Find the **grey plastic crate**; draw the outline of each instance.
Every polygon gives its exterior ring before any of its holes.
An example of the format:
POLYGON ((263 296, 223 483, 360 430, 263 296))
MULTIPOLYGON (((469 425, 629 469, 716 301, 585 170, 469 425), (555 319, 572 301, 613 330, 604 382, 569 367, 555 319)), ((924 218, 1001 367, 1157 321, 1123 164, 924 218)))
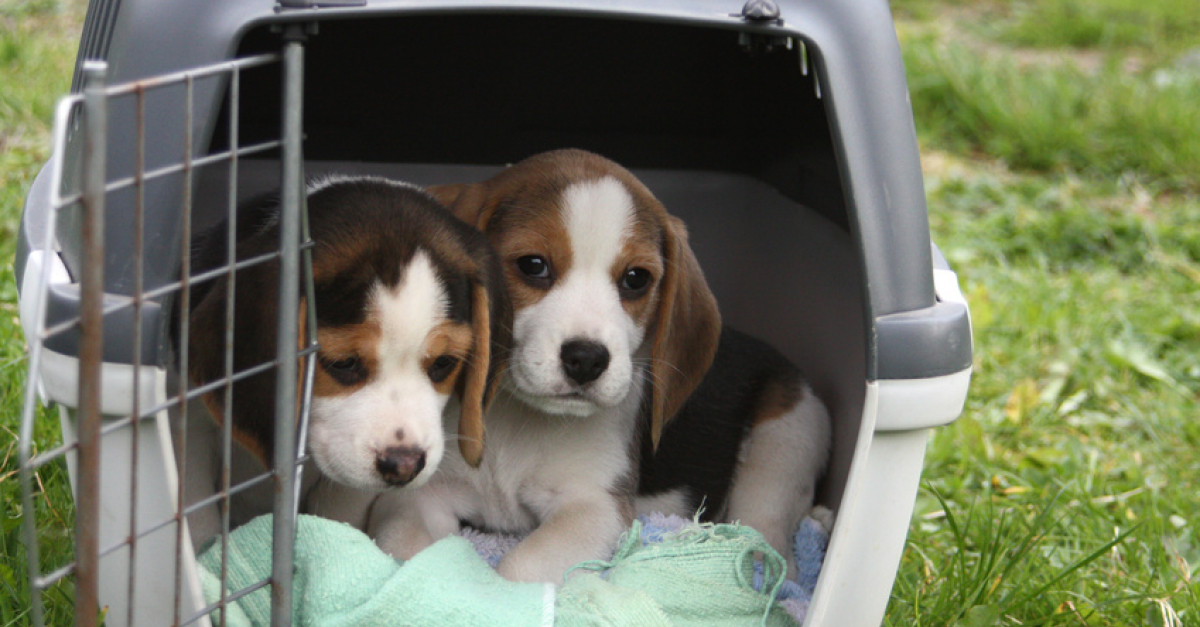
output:
MULTIPOLYGON (((293 7, 262 0, 223 0, 165 5, 149 0, 95 0, 90 6, 80 57, 108 60, 110 84, 135 81, 283 49, 282 24, 304 25, 304 168, 309 175, 332 171, 382 174, 426 184, 475 180, 541 150, 575 146, 604 154, 636 172, 673 213, 687 221, 693 245, 728 322, 773 342, 804 369, 834 415, 834 453, 818 499, 839 514, 807 625, 871 625, 880 623, 903 547, 920 474, 928 428, 947 423, 960 413, 969 381, 972 353, 969 314, 951 271, 930 242, 923 185, 904 72, 886 1, 803 0, 778 2, 778 17, 744 14, 741 2, 644 0, 504 2, 375 0, 293 7)), ((163 176, 144 188, 143 291, 160 293, 137 312, 125 308, 105 316, 105 364, 146 364, 166 376, 172 361, 167 318, 180 268, 184 183, 192 177, 190 230, 205 228, 224 216, 231 192, 242 198, 279 187, 279 157, 272 149, 243 156, 232 171, 225 160, 204 166, 203 159, 230 149, 230 124, 236 120, 239 147, 279 137, 282 84, 278 71, 241 79, 235 107, 227 76, 194 82, 190 124, 183 124, 177 97, 146 100, 143 123, 155 140, 145 145, 144 170, 179 165, 190 133, 194 171, 163 176), (130 336, 142 329, 136 357, 130 336)), ((31 189, 20 229, 16 264, 24 317, 32 268, 53 264, 61 273, 47 290, 46 325, 78 316, 76 280, 85 264, 77 220, 63 216, 53 249, 44 246, 52 201, 51 174, 67 157, 57 151, 31 189)), ((133 295, 131 198, 116 191, 108 195, 104 292, 117 297, 133 295)), ((106 155, 113 181, 136 173, 136 146, 111 132, 106 155)), ((109 129, 128 128, 138 122, 132 104, 111 102, 109 129)), ((75 356, 78 340, 68 333, 46 341, 47 354, 75 356)))

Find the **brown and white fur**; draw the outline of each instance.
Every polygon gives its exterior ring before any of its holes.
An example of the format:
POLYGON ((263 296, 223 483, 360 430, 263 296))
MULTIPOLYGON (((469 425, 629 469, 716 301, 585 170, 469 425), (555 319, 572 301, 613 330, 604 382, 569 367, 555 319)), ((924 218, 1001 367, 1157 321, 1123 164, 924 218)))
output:
MULTIPOLYGON (((801 520, 812 510, 817 482, 827 464, 831 425, 826 408, 807 385, 797 367, 770 345, 725 325, 713 364, 698 388, 666 426, 657 450, 643 446, 638 505, 639 514, 660 511, 688 516, 702 508, 701 520, 735 521, 756 529, 788 561, 790 573, 795 571, 792 537, 801 520)), ((832 514, 822 507, 812 513, 829 529, 832 514)))
MULTIPOLYGON (((371 529, 381 547, 403 558, 457 529, 461 520, 486 529, 530 534, 500 561, 499 572, 510 579, 561 583, 565 570, 582 560, 605 558, 635 513, 643 447, 652 451, 662 435, 664 447, 677 430, 662 427, 679 412, 712 365, 722 334, 716 302, 688 245, 685 228, 629 171, 597 155, 569 149, 534 156, 481 183, 431 188, 457 216, 484 231, 498 253, 513 304, 513 347, 502 377, 502 390, 487 415, 489 438, 482 466, 475 470, 449 454, 438 474, 422 489, 385 494, 375 504, 371 529)), ((779 401, 764 401, 756 428, 720 442, 741 459, 742 477, 721 513, 781 527, 779 537, 787 536, 808 509, 828 434, 823 412, 810 410, 816 398, 795 386, 777 394, 770 385, 759 391, 779 401), (809 438, 815 458, 793 464, 781 445, 809 438), (758 485, 777 476, 787 480, 775 488, 758 485), (778 505, 758 504, 759 499, 773 499, 778 505)), ((678 473, 659 468, 662 489, 640 505, 690 516, 705 495, 673 480, 678 473)), ((684 423, 690 424, 708 415, 693 411, 684 423)))
MULTIPOLYGON (((307 201, 311 234, 315 304, 302 300, 298 314, 302 330, 306 325, 306 307, 315 306, 319 347, 314 377, 308 446, 320 477, 307 495, 305 510, 365 527, 369 505, 378 491, 428 483, 449 449, 460 463, 477 464, 482 453, 483 409, 493 384, 489 374, 494 341, 506 346, 502 321, 508 316, 502 281, 487 241, 475 230, 459 222, 421 188, 385 179, 330 177, 309 185, 307 201), (448 446, 441 416, 454 397, 456 407, 458 446, 448 446)), ((241 371, 275 360, 278 280, 278 263, 274 260, 237 271, 234 307, 234 372, 241 371)), ((225 386, 204 396, 205 404, 218 422, 230 419, 236 440, 269 467, 273 453, 275 376, 273 368, 233 384, 230 416, 225 416, 225 386)), ((224 339, 229 287, 223 276, 192 288, 188 371, 195 386, 226 377, 224 339)), ((243 261, 278 249, 278 204, 262 202, 239 211, 236 257, 243 261)), ((226 264, 226 224, 220 224, 197 244, 195 271, 226 264)))

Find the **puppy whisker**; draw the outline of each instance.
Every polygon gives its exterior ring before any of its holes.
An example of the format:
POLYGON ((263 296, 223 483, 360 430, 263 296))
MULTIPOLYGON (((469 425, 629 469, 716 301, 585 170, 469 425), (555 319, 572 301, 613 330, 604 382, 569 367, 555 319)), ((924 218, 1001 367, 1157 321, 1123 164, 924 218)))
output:
POLYGON ((457 442, 461 441, 478 442, 483 442, 483 440, 479 438, 464 436, 455 432, 445 433, 444 436, 447 441, 457 442))

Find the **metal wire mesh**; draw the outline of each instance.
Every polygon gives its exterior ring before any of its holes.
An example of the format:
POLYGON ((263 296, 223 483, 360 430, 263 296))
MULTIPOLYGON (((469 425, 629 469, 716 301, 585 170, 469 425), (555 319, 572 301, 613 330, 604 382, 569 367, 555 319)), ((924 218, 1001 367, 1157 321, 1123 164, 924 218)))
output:
MULTIPOLYGON (((179 315, 177 353, 158 346, 149 353, 168 355, 148 362, 146 342, 166 343, 167 302, 187 313, 192 285, 199 281, 226 281, 231 295, 240 270, 272 261, 280 266, 280 312, 297 311, 301 288, 311 302, 311 267, 307 260, 301 146, 303 33, 297 29, 286 38, 282 54, 260 55, 120 85, 106 85, 104 63, 86 65, 84 93, 62 99, 55 113, 50 206, 27 209, 44 211, 45 236, 27 268, 37 283, 22 296, 30 366, 19 436, 20 473, 33 625, 45 625, 43 592, 63 579, 74 578, 75 625, 212 625, 225 625, 228 603, 265 586, 273 586, 273 625, 290 625, 292 550, 300 469, 315 352, 314 342, 298 343, 302 328, 296 315, 280 315, 276 359, 238 372, 233 365, 234 298, 225 310, 225 376, 198 387, 179 374, 188 372, 188 315, 179 315), (212 419, 196 410, 198 398, 222 388, 228 405, 236 382, 269 369, 276 370, 276 462, 272 471, 235 479, 232 466, 234 439, 229 420, 220 427, 213 493, 198 499, 186 492, 190 469, 189 424, 212 419), (262 485, 274 486, 274 566, 271 578, 239 589, 230 586, 225 560, 234 496, 262 485), (280 251, 250 259, 236 259, 239 162, 246 158, 277 159, 281 165, 280 251), (44 564, 36 490, 40 468, 66 463, 75 495, 74 554, 61 564, 44 564), (190 260, 199 173, 224 168, 228 256, 225 266, 193 274, 190 260), (239 117, 243 76, 275 67, 283 72, 283 129, 278 139, 242 143, 239 117), (219 599, 209 604, 201 593, 189 518, 213 507, 221 513, 217 541, 221 546, 219 599), (63 443, 36 453, 34 433, 40 399, 59 406, 63 443), (177 280, 149 286, 145 270, 173 262, 146 253, 161 238, 171 238, 180 266, 177 280), (229 127, 217 130, 212 119, 196 117, 196 102, 214 89, 224 94, 229 127), (178 233, 147 231, 148 214, 178 211, 178 233), (52 295, 78 301, 70 315, 51 312, 52 295), (149 102, 158 113, 170 101, 172 132, 163 132, 161 115, 147 116, 149 102), (173 162, 150 158, 164 142, 179 150, 173 162), (206 134, 227 132, 227 147, 208 151, 206 134), (60 250, 79 248, 80 259, 69 272, 60 250), (126 362, 110 358, 113 343, 131 345, 126 362), (176 191, 170 199, 146 191, 162 183, 176 191), (104 250, 115 231, 128 250, 104 250), (115 163, 112 154, 131 154, 130 163, 115 163), (124 270, 120 276, 104 276, 115 266, 124 270), (132 329, 121 330, 120 320, 132 320, 132 329)), ((308 306, 307 324, 313 329, 315 310, 308 306)))

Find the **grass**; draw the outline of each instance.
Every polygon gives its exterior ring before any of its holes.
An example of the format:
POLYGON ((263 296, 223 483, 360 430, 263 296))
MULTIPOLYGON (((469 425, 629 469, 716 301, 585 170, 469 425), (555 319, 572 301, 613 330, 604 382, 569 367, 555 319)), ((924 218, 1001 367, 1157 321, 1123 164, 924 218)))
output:
POLYGON ((1200 204, 1194 196, 1151 196, 1142 188, 1069 177, 1016 174, 996 164, 981 164, 934 152, 925 156, 933 233, 958 271, 972 311, 976 343, 976 373, 966 411, 956 423, 933 433, 926 462, 926 491, 919 500, 888 617, 891 625, 1170 625, 1145 618, 1163 610, 1190 624, 1200 616, 1194 565, 1200 563, 1200 546, 1193 540, 1200 515, 1194 484, 1180 478, 1200 476, 1200 426, 1195 423, 1200 385, 1200 204))
MULTIPOLYGON (((0 76, 4 77, 0 95, 0 257, 6 261, 0 265, 0 337, 15 338, 0 343, 0 627, 29 624, 29 587, 26 575, 26 556, 20 539, 22 510, 17 469, 16 437, 24 397, 25 355, 17 310, 17 294, 11 261, 15 254, 15 233, 24 197, 33 177, 49 155, 49 123, 55 102, 69 87, 83 9, 76 3, 25 1, 0 4, 0 76)), ((39 471, 37 501, 43 573, 70 562, 73 549, 68 530, 73 526, 73 507, 64 465, 52 464, 39 471)), ((48 625, 71 624, 73 587, 67 579, 45 592, 48 625)), ((57 421, 50 412, 42 412, 37 424, 35 449, 45 449, 58 443, 57 421)))
POLYGON ((1013 20, 1001 29, 1003 40, 1019 46, 1058 47, 1153 50, 1158 49, 1177 52, 1195 45, 1196 34, 1200 29, 1200 13, 1192 0, 1160 0, 1150 3, 1139 0, 1060 0, 1053 2, 1013 3, 1013 20))
POLYGON ((1017 169, 1055 173, 1075 173, 1094 178, 1132 176, 1162 188, 1195 190, 1200 177, 1200 121, 1191 104, 1200 98, 1200 59, 1187 61, 1186 54, 1200 55, 1200 14, 1191 0, 1169 0, 1135 3, 1130 0, 1011 2, 991 2, 966 8, 955 5, 934 16, 932 0, 898 2, 901 16, 925 16, 900 21, 914 109, 924 144, 1001 161, 1017 169), (1141 38, 1077 35, 1071 27, 1083 27, 1076 13, 1089 15, 1106 27, 1134 28, 1141 38))
POLYGON ((1130 175, 1173 189, 1189 188, 1200 179, 1200 116, 1195 115, 1194 102, 1200 101, 1200 77, 1174 82, 1161 82, 1154 73, 1125 73, 1118 69, 1116 59, 1104 62, 1103 68, 1090 71, 1068 63, 1047 67, 1034 66, 1006 57, 972 54, 965 44, 941 41, 931 34, 911 39, 912 45, 906 49, 905 62, 913 76, 910 84, 916 117, 925 122, 921 129, 927 143, 947 146, 956 152, 975 153, 1001 159, 1013 167, 1032 171, 1071 172, 1097 178, 1130 175))
POLYGON ((952 16, 960 27, 1010 47, 1028 47, 1053 49, 1099 50, 1121 54, 1135 53, 1141 58, 1150 57, 1159 62, 1196 46, 1196 32, 1200 29, 1200 14, 1191 0, 995 0, 974 1, 958 0, 894 0, 891 4, 898 18, 911 21, 930 22, 946 16, 952 16), (981 19, 962 20, 964 10, 981 19))
POLYGON ((1200 121, 1190 107, 1200 93, 1200 77, 1177 68, 1182 55, 1200 47, 1200 29, 1175 27, 1199 19, 1192 3, 1113 0, 964 3, 921 0, 894 2, 922 149, 933 234, 958 272, 972 310, 976 343, 975 376, 965 412, 957 422, 932 434, 921 493, 888 613, 888 625, 1200 625, 1198 494, 1189 478, 1199 475, 1200 306, 1200 121), (1090 21, 1110 22, 1117 15, 1134 15, 1121 23, 1142 25, 1135 36, 1105 25, 1100 36, 1082 36, 1090 21))
MULTIPOLYGON (((1195 0, 1036 0, 1016 1, 894 0, 924 159, 932 234, 957 270, 971 307, 976 341, 975 374, 965 413, 957 422, 931 434, 925 474, 888 612, 887 625, 1061 625, 1169 627, 1200 623, 1199 535, 1200 416, 1200 152, 1200 81, 1180 60, 1200 46, 1195 0)), ((76 2, 9 0, 0 11, 0 255, 11 260, 20 206, 29 183, 47 156, 48 122, 54 99, 67 89, 82 11, 76 2)), ((19 342, 0 343, 0 433, 0 558, 0 627, 28 624, 24 558, 18 539, 19 504, 13 443, 26 363, 19 342)), ((61 465, 44 469, 38 498, 45 568, 69 560, 70 497, 61 465)), ((0 267, 0 333, 19 338, 12 268, 0 267)), ((49 625, 70 623, 70 587, 63 585, 48 594, 49 625)), ((53 445, 58 425, 48 413, 38 421, 37 446, 53 445)))

